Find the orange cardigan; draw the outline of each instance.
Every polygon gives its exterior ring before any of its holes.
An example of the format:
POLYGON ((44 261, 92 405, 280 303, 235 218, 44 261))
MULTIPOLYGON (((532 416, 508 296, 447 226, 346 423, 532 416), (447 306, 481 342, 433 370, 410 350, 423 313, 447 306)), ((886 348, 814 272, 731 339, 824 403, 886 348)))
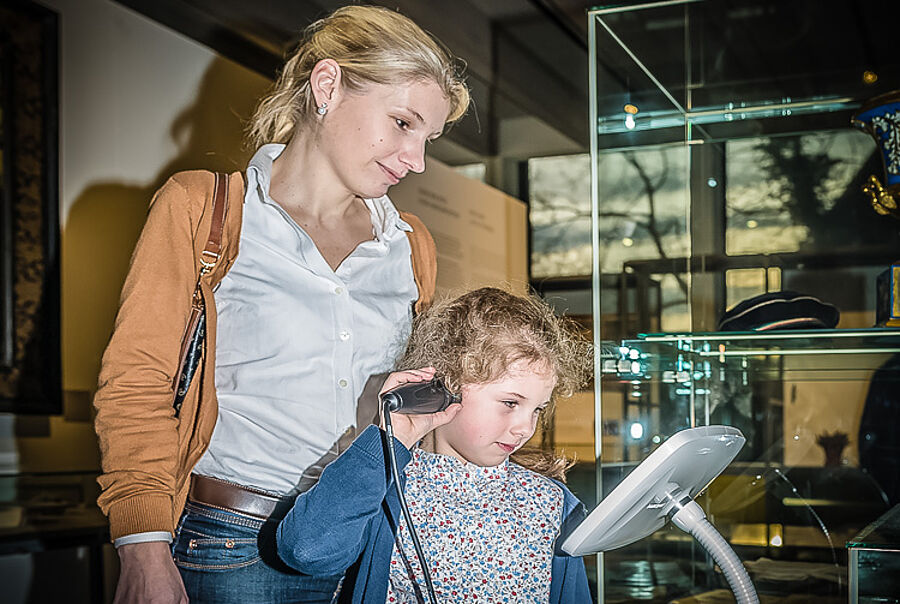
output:
MULTIPOLYGON (((112 337, 103 356, 97 392, 94 399, 96 431, 99 439, 103 474, 98 478, 102 491, 97 503, 109 517, 111 538, 147 531, 167 531, 173 534, 186 499, 191 471, 210 443, 218 411, 214 379, 216 318, 213 290, 233 264, 238 254, 245 184, 241 172, 229 174, 229 191, 220 258, 214 269, 203 278, 201 288, 206 310, 206 344, 200 370, 196 374, 177 418, 173 409, 173 381, 199 269, 198 259, 210 227, 214 175, 206 170, 175 173, 157 192, 151 202, 148 218, 136 245, 124 285, 112 337)), ((414 309, 419 311, 433 300, 436 272, 436 251, 431 235, 417 217, 403 212, 400 217, 415 229, 408 234, 412 250, 412 265, 419 296, 414 309)))

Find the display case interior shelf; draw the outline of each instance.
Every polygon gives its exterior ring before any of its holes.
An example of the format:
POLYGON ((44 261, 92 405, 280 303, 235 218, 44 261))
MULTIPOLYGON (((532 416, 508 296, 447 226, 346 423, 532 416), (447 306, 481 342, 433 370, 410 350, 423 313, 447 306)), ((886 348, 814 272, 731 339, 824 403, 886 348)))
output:
POLYGON ((789 377, 793 380, 832 380, 867 379, 893 355, 900 352, 900 329, 873 328, 852 330, 826 329, 765 332, 733 332, 640 334, 635 338, 623 340, 617 347, 609 341, 604 347, 606 354, 602 363, 604 373, 617 375, 626 380, 654 378, 666 383, 691 383, 735 372, 752 374, 753 378, 789 377))

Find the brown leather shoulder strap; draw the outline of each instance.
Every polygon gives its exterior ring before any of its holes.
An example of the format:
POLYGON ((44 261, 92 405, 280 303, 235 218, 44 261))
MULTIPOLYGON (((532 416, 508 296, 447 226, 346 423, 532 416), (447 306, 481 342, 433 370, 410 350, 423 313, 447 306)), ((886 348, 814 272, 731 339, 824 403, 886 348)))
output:
MULTIPOLYGON (((203 276, 213 269, 220 256, 225 214, 227 209, 228 175, 216 172, 213 191, 212 212, 210 228, 206 244, 200 255, 199 261, 201 266, 198 272, 197 281, 192 297, 190 311, 180 347, 178 364, 173 379, 172 385, 175 397, 175 416, 179 413, 182 399, 186 391, 180 393, 182 375, 185 371, 185 362, 192 348, 196 349, 198 345, 202 345, 202 334, 200 344, 196 341, 198 329, 204 318, 204 304, 200 284, 203 276)), ((187 377, 188 386, 191 378, 187 377)))
POLYGON ((414 307, 416 314, 420 313, 432 303, 435 293, 437 264, 435 243, 430 233, 421 220, 413 214, 400 211, 400 217, 412 227, 413 231, 407 233, 411 248, 412 264, 415 282, 419 292, 419 297, 414 307))
POLYGON ((225 216, 227 208, 229 175, 216 171, 213 193, 212 214, 210 228, 205 248, 200 255, 201 263, 204 269, 208 271, 214 266, 220 255, 225 216))

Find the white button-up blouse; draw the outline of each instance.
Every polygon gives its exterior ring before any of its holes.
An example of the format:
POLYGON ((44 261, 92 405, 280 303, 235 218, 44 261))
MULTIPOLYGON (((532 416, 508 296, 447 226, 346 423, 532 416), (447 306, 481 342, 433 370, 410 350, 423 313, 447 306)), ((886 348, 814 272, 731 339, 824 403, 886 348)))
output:
POLYGON ((210 445, 194 472, 281 494, 294 493, 304 471, 324 455, 350 426, 356 423, 356 402, 369 376, 389 370, 402 348, 411 320, 411 306, 418 297, 411 264, 411 247, 404 231, 410 230, 387 196, 365 201, 371 214, 373 238, 362 243, 333 271, 305 231, 269 196, 271 166, 285 146, 272 144, 261 147, 249 164, 239 255, 215 293, 218 322, 216 342, 216 379, 219 413, 210 445))

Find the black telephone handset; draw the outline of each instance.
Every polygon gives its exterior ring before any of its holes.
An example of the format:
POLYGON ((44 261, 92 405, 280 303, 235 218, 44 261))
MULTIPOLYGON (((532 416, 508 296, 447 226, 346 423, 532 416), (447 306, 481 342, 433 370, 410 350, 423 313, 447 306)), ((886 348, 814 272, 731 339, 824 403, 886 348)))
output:
POLYGON ((381 401, 388 404, 390 412, 402 414, 428 414, 443 411, 451 404, 460 402, 459 395, 452 394, 445 386, 440 378, 434 378, 430 381, 405 383, 381 395, 381 401))

